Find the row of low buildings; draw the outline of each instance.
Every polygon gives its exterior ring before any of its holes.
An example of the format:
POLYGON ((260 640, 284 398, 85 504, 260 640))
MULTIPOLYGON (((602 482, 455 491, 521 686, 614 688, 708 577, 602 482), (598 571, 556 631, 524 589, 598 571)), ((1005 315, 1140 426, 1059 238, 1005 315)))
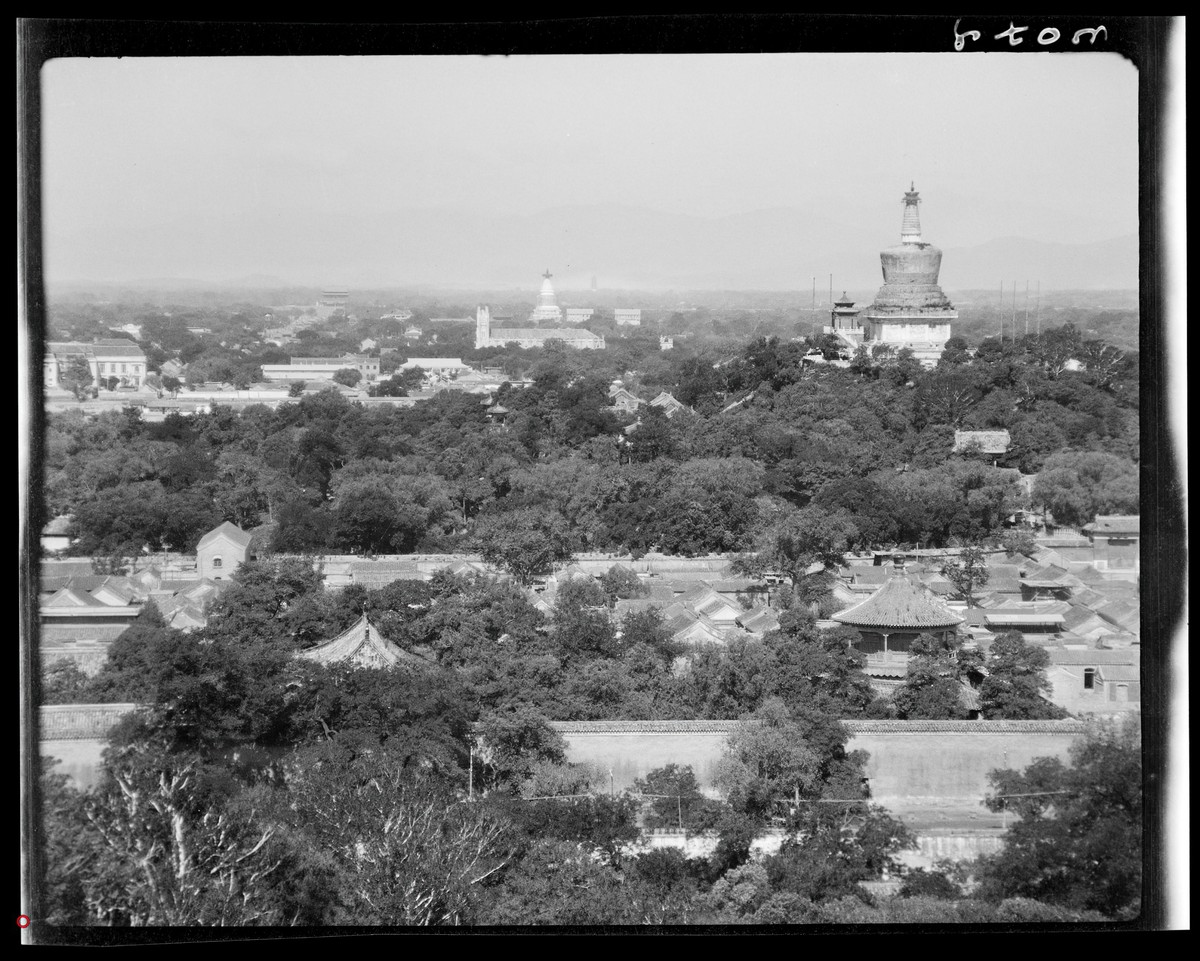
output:
MULTIPOLYGON (((839 573, 832 595, 844 607, 823 626, 848 626, 859 632, 855 646, 866 656, 866 672, 879 693, 886 694, 904 682, 912 643, 921 633, 956 633, 985 652, 998 635, 1014 631, 1049 654, 1053 700, 1074 713, 1104 713, 1138 709, 1140 702, 1140 632, 1137 582, 1107 568, 1109 556, 1068 559, 1043 542, 1031 557, 995 555, 988 564, 990 576, 970 608, 940 570, 948 551, 849 557, 839 573)), ((122 578, 93 575, 87 561, 44 562, 41 605, 44 653, 52 660, 70 656, 90 670, 98 669, 108 645, 131 622, 146 600, 156 603, 171 626, 186 630, 204 625, 209 605, 252 551, 252 536, 227 522, 202 538, 194 559, 175 558, 122 578)), ((637 559, 585 554, 528 590, 532 604, 551 615, 561 584, 576 579, 597 579, 616 565, 641 581, 643 596, 617 601, 611 612, 618 627, 627 614, 658 610, 673 641, 686 648, 727 644, 736 638, 757 639, 778 627, 772 579, 736 577, 725 557, 690 558, 650 555, 637 559)), ((393 558, 321 557, 326 586, 379 588, 398 580, 426 580, 437 570, 496 576, 477 556, 413 555, 393 558)), ((1100 518, 1088 528, 1102 556, 1107 534, 1117 530, 1127 538, 1137 518, 1100 518)))

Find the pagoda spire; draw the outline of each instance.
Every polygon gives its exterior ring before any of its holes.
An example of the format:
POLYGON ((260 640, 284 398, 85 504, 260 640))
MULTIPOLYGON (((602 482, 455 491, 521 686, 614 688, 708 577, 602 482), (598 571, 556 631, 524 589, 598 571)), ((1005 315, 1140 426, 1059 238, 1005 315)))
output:
POLYGON ((919 193, 915 189, 915 182, 910 182, 911 189, 905 193, 904 202, 904 211, 902 220, 901 243, 921 243, 922 240, 918 209, 920 202, 919 193))

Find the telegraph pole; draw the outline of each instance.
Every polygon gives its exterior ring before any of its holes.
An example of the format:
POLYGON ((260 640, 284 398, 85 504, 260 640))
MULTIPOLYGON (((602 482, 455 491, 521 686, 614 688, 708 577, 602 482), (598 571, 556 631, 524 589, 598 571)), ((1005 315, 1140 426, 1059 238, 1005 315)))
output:
POLYGON ((1040 278, 1037 284, 1037 308, 1036 319, 1037 333, 1040 337, 1040 278))
POLYGON ((1002 346, 1003 340, 1003 313, 1004 305, 1003 282, 1002 280, 1000 287, 999 313, 1000 325, 1000 329, 999 338, 1002 346))
POLYGON ((1029 298, 1029 286, 1028 281, 1026 281, 1025 302, 1025 334, 1028 338, 1028 332, 1029 306, 1028 302, 1029 298))
POLYGON ((812 279, 812 304, 811 308, 812 322, 812 335, 814 342, 816 338, 816 320, 817 318, 815 306, 815 275, 812 279))

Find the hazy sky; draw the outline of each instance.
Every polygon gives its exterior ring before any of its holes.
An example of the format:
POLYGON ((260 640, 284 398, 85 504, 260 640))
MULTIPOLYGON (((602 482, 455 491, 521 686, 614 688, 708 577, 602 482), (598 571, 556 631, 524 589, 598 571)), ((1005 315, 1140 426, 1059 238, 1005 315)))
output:
POLYGON ((900 192, 914 179, 926 200, 924 224, 941 245, 980 243, 1006 234, 1075 244, 1137 231, 1137 73, 1117 54, 915 54, 623 55, 513 57, 60 59, 42 69, 44 222, 48 275, 61 279, 142 276, 229 276, 258 270, 257 251, 270 247, 269 269, 286 270, 293 250, 300 265, 306 240, 296 236, 296 216, 309 213, 316 236, 331 218, 353 223, 415 208, 450 207, 473 214, 528 215, 554 207, 615 204, 704 217, 789 207, 819 223, 882 209, 898 224, 900 192), (189 230, 203 227, 227 235, 224 256, 189 251, 189 230), (160 242, 167 227, 178 242, 160 242))

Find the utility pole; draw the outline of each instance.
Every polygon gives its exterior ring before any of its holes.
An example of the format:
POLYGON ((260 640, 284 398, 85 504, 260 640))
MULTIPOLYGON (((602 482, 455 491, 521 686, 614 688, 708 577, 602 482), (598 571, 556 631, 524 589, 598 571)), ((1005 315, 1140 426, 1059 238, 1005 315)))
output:
POLYGON ((1037 310, 1036 319, 1037 333, 1040 337, 1040 278, 1037 284, 1037 310))
POLYGON ((473 782, 474 760, 474 748, 473 743, 469 745, 469 800, 473 801, 473 782))
POLYGON ((815 306, 815 275, 812 279, 812 304, 811 308, 812 322, 812 335, 814 342, 816 338, 816 320, 817 318, 815 306))
MULTIPOLYGON (((1001 328, 1000 338, 1001 344, 1003 344, 1004 330, 1004 311, 1007 309, 1003 294, 1002 292, 1000 305, 1000 330, 1001 328)), ((1003 292, 1003 282, 1002 284, 1002 290, 1003 292)))
POLYGON ((1028 332, 1029 306, 1028 302, 1029 298, 1029 286, 1028 281, 1026 281, 1025 302, 1025 334, 1028 338, 1028 332))
POLYGON ((1012 306, 1012 322, 1011 326, 1012 330, 1012 338, 1015 343, 1016 324, 1015 320, 1016 316, 1016 283, 1014 280, 1012 306))

